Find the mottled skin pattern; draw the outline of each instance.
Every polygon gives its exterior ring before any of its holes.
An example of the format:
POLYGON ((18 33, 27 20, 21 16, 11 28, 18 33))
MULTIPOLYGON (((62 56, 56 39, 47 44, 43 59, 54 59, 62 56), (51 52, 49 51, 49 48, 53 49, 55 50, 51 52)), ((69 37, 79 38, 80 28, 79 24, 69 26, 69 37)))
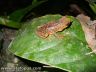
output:
POLYGON ((70 23, 71 22, 70 19, 65 16, 63 16, 63 17, 58 20, 59 21, 54 21, 48 22, 48 23, 38 27, 36 31, 36 33, 39 37, 43 38, 47 38, 48 36, 56 33, 57 32, 61 31, 67 27, 70 23))

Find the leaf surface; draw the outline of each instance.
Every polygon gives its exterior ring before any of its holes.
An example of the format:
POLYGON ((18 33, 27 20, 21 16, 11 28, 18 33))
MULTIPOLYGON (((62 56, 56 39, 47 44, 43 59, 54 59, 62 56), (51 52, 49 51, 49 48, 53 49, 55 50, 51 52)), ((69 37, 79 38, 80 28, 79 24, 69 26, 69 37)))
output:
POLYGON ((22 27, 19 31, 16 37, 11 43, 9 47, 9 50, 16 55, 29 60, 39 62, 45 64, 47 64, 54 67, 62 69, 67 71, 76 72, 94 72, 96 69, 95 70, 96 64, 96 59, 95 54, 89 54, 90 51, 91 53, 90 47, 89 49, 85 39, 84 33, 79 22, 74 17, 70 16, 68 17, 72 20, 72 24, 67 28, 61 32, 58 32, 58 34, 64 35, 64 38, 58 38, 53 35, 50 35, 48 38, 44 39, 41 38, 36 35, 36 31, 37 27, 43 24, 47 23, 51 21, 60 19, 63 16, 59 15, 47 15, 35 19, 29 22, 22 27))

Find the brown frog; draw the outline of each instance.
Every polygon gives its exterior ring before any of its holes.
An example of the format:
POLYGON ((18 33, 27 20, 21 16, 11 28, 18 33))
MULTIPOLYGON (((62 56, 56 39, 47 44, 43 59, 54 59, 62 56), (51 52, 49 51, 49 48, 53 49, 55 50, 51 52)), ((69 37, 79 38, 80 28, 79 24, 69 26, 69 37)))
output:
POLYGON ((69 23, 70 25, 71 20, 68 18, 66 17, 68 16, 64 16, 57 21, 52 21, 38 27, 36 31, 36 33, 39 37, 44 38, 46 38, 50 35, 52 35, 60 31, 61 31, 67 27, 68 27, 69 23))

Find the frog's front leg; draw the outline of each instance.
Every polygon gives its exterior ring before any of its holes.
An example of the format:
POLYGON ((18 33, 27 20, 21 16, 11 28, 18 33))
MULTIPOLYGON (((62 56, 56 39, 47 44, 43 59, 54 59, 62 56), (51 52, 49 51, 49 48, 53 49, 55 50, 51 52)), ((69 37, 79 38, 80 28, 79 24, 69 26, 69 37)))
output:
POLYGON ((52 34, 57 38, 60 39, 64 38, 64 35, 62 34, 56 33, 52 34))

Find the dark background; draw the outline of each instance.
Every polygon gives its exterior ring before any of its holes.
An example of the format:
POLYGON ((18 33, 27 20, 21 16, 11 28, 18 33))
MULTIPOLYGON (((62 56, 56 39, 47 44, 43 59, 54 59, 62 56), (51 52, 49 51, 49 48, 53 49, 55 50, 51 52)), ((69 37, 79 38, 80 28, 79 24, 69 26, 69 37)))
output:
MULTIPOLYGON (((67 14, 71 14, 69 13, 68 13, 70 9, 69 5, 72 4, 77 4, 78 5, 83 9, 90 15, 92 15, 92 12, 90 12, 91 10, 89 6, 87 1, 83 0, 47 0, 47 1, 38 6, 31 11, 34 12, 38 15, 42 15, 52 13, 52 14, 56 13, 54 14, 58 13, 63 14, 63 15, 67 13, 67 14)), ((7 15, 11 13, 16 10, 23 8, 29 5, 31 5, 32 1, 33 0, 0 0, 0 7, 1 11, 0 9, 0 15, 7 15)), ((39 1, 41 0, 37 0, 39 1)))

